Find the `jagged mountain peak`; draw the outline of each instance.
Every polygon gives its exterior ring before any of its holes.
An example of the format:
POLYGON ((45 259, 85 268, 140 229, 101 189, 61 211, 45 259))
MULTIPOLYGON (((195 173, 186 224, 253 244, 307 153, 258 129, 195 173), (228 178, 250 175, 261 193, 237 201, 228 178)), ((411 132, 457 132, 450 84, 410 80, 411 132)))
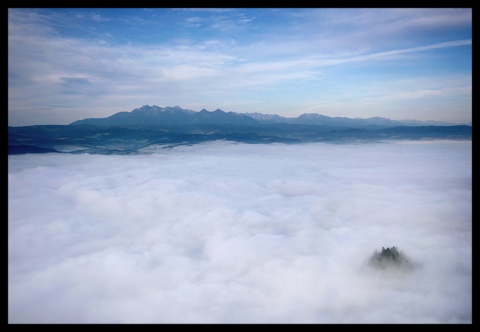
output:
POLYGON ((129 112, 119 112, 109 117, 105 118, 86 119, 73 122, 72 125, 89 124, 108 126, 125 126, 148 125, 178 125, 201 124, 252 124, 258 121, 239 113, 225 112, 221 109, 217 109, 213 112, 203 109, 199 112, 194 111, 175 106, 160 107, 155 105, 144 105, 129 112))
POLYGON ((148 113, 169 112, 179 112, 190 113, 194 113, 194 111, 188 109, 184 109, 178 106, 172 106, 174 107, 168 106, 164 107, 160 107, 156 105, 151 105, 153 106, 147 105, 143 105, 142 107, 134 109, 130 113, 148 113))
POLYGON ((276 114, 248 113, 226 112, 220 109, 211 112, 205 109, 198 112, 192 110, 184 109, 177 105, 173 106, 160 107, 155 105, 144 105, 129 112, 118 112, 106 118, 93 118, 76 121, 70 124, 76 125, 83 124, 89 124, 109 126, 155 125, 178 125, 201 124, 270 124, 278 123, 309 125, 317 125, 333 127, 347 127, 351 128, 378 127, 387 127, 413 125, 417 126, 426 125, 448 125, 448 123, 442 123, 430 121, 409 121, 393 120, 381 117, 362 118, 332 117, 316 113, 305 113, 295 118, 288 118, 280 116, 276 114))

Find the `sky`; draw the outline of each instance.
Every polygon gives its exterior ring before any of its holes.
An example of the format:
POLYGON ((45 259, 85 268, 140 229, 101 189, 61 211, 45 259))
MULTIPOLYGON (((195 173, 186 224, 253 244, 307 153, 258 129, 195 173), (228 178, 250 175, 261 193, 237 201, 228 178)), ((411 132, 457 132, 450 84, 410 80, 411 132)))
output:
POLYGON ((217 142, 166 149, 152 149, 142 155, 32 154, 8 156, 8 323, 443 323, 472 324, 472 141, 398 141, 392 143, 271 145, 217 142), (408 257, 414 268, 377 270, 367 264, 375 250, 395 246, 408 257))
POLYGON ((130 111, 143 105, 176 106, 196 111, 221 109, 227 112, 276 114, 293 118, 305 113, 362 118, 378 116, 398 120, 409 119, 469 123, 472 119, 472 8, 172 8, 8 8, 8 124, 14 126, 41 124, 68 124, 76 120, 93 117, 105 117, 121 111, 130 111))

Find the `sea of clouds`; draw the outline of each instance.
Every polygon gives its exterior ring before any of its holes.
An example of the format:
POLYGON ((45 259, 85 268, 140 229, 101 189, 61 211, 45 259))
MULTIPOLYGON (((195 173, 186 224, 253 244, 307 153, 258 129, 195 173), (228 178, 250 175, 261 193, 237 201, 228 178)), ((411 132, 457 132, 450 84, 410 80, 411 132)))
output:
POLYGON ((349 144, 250 145, 220 142, 164 149, 141 155, 37 154, 8 156, 8 323, 472 323, 472 141, 418 141, 412 142, 349 144), (415 265, 413 270, 390 269, 377 271, 366 264, 375 250, 396 245, 415 265))

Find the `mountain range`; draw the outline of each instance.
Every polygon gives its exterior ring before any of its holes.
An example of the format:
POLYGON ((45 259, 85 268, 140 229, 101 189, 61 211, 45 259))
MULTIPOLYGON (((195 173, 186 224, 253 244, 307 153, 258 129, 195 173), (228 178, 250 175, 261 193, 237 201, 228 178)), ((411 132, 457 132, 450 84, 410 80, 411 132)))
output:
POLYGON ((472 125, 455 125, 441 122, 401 121, 377 117, 365 119, 354 119, 343 117, 330 117, 318 114, 303 114, 295 118, 288 118, 270 114, 225 112, 218 109, 211 112, 204 109, 198 112, 177 107, 162 107, 145 105, 130 112, 119 112, 105 118, 92 118, 75 121, 68 125, 41 125, 16 127, 8 126, 8 154, 43 153, 59 152, 64 153, 121 154, 149 153, 160 148, 169 148, 180 145, 188 145, 217 140, 221 140, 254 144, 260 143, 355 142, 376 142, 396 140, 444 139, 472 139, 472 125))
POLYGON ((434 121, 402 120, 392 120, 387 118, 377 117, 365 118, 331 117, 315 113, 306 113, 294 118, 283 117, 276 114, 246 113, 225 112, 219 109, 211 112, 204 109, 198 112, 191 110, 183 109, 178 106, 170 107, 163 107, 145 105, 130 112, 119 112, 105 118, 91 118, 75 121, 70 125, 91 125, 114 126, 155 125, 180 125, 203 124, 227 124, 246 125, 283 123, 292 124, 307 124, 337 127, 362 128, 373 128, 399 126, 421 126, 430 125, 443 126, 452 124, 444 122, 434 121))

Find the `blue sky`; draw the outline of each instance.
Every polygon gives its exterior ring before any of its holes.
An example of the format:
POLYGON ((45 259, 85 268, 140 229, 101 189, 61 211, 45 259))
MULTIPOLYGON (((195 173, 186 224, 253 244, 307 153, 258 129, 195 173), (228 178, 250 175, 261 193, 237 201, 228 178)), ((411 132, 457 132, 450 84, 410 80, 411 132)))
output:
POLYGON ((468 8, 385 8, 319 9, 255 8, 157 8, 153 9, 129 8, 40 8, 9 8, 8 13, 8 125, 65 124, 88 117, 105 117, 120 111, 130 111, 143 105, 178 106, 196 111, 221 109, 240 113, 257 112, 293 117, 306 113, 363 118, 378 116, 394 119, 438 120, 456 123, 472 122, 472 10, 468 8))

